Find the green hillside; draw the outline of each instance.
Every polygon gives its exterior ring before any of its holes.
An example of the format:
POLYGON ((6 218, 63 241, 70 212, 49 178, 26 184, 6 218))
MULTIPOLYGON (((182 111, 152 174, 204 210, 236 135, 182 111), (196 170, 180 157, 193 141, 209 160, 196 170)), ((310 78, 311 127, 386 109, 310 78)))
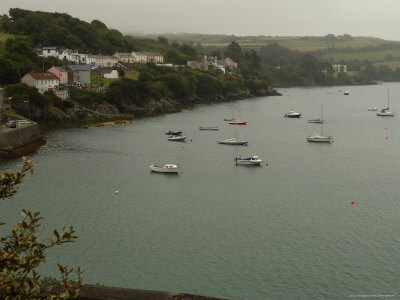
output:
MULTIPOLYGON (((400 45, 400 42, 389 41, 372 37, 352 37, 348 35, 339 36, 329 35, 322 37, 313 37, 285 36, 281 37, 277 36, 245 36, 223 35, 201 34, 195 34, 184 33, 180 34, 164 34, 163 36, 172 42, 200 44, 204 47, 226 47, 230 42, 235 41, 239 43, 241 47, 247 47, 256 48, 271 44, 277 43, 284 47, 294 50, 298 50, 303 52, 310 51, 314 51, 331 47, 342 49, 351 47, 355 49, 362 48, 369 46, 375 46, 383 44, 394 45, 400 45)), ((144 37, 154 39, 158 37, 158 35, 145 35, 144 37)))

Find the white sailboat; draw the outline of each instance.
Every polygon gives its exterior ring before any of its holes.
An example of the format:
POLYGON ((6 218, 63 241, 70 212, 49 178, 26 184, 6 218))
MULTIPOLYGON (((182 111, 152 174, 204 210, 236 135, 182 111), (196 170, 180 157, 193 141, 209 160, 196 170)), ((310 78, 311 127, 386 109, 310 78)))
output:
POLYGON ((387 108, 384 108, 380 110, 377 112, 377 116, 394 116, 395 114, 394 112, 390 111, 389 104, 389 88, 388 91, 388 101, 387 108))
MULTIPOLYGON (((308 142, 326 142, 330 143, 332 140, 332 136, 325 136, 323 132, 323 126, 324 122, 321 122, 321 133, 319 134, 309 134, 307 138, 306 138, 308 142)), ((322 115, 322 104, 321 106, 321 118, 319 119, 323 120, 322 115)))
MULTIPOLYGON (((238 125, 238 123, 233 123, 234 127, 235 137, 233 138, 225 139, 217 141, 217 143, 221 144, 234 145, 248 145, 248 141, 244 140, 244 139, 241 134, 238 125)), ((232 120, 236 120, 233 116, 232 120)))

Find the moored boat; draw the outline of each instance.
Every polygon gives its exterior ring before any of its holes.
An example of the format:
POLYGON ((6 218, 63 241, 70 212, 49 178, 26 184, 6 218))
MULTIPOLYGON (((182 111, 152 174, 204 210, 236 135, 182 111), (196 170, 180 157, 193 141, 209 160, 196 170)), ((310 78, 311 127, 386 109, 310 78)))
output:
POLYGON ((199 130, 219 130, 219 127, 217 126, 199 126, 199 130))
POLYGON ((323 123, 324 121, 322 119, 318 118, 319 119, 314 119, 306 121, 309 123, 323 123))
MULTIPOLYGON (((309 142, 332 142, 332 137, 330 136, 325 136, 323 132, 323 126, 324 122, 319 122, 321 125, 321 133, 319 134, 309 134, 307 138, 305 139, 309 142)), ((323 120, 322 116, 323 114, 323 109, 321 104, 321 116, 319 119, 319 120, 323 120)))
POLYGON ((387 103, 387 107, 382 109, 377 112, 377 116, 395 116, 395 113, 391 111, 390 112, 389 103, 389 88, 388 91, 388 96, 387 103))
POLYGON ((181 135, 182 133, 182 131, 174 131, 170 130, 164 134, 169 135, 181 135))
POLYGON ((229 122, 229 124, 234 125, 246 125, 248 124, 247 121, 239 120, 233 120, 229 122))
POLYGON ((370 111, 376 111, 379 109, 377 107, 371 106, 372 107, 368 107, 367 110, 370 111))
POLYGON ((164 166, 156 165, 150 165, 150 167, 151 171, 163 173, 177 173, 179 172, 179 168, 178 165, 172 164, 165 164, 164 166))
POLYGON ((382 109, 377 112, 377 116, 394 116, 395 114, 395 113, 390 111, 389 108, 389 107, 382 109))
POLYGON ((227 139, 218 141, 219 144, 237 145, 247 145, 248 143, 248 142, 243 140, 239 140, 236 138, 230 138, 232 139, 227 139))
POLYGON ((291 110, 287 113, 285 113, 284 117, 291 118, 300 118, 301 114, 302 113, 298 113, 292 110, 291 110))
POLYGON ((325 136, 317 134, 313 135, 311 134, 306 138, 308 142, 332 142, 332 137, 330 136, 325 136))
POLYGON ((252 156, 245 158, 238 157, 234 159, 234 160, 236 164, 247 165, 261 165, 261 164, 263 161, 259 156, 253 155, 252 156))
POLYGON ((169 136, 168 139, 170 141, 185 141, 187 137, 186 136, 176 135, 171 135, 173 136, 169 136))

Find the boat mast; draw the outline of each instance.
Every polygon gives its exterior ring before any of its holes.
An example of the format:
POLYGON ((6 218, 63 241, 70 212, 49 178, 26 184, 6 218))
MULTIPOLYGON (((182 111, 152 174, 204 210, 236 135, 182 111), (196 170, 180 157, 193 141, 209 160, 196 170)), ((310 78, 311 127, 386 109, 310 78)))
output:
POLYGON ((389 111, 389 87, 388 89, 388 104, 387 107, 389 111))
POLYGON ((321 124, 321 136, 323 136, 323 125, 324 121, 323 118, 323 114, 322 103, 321 106, 321 118, 320 116, 321 124))

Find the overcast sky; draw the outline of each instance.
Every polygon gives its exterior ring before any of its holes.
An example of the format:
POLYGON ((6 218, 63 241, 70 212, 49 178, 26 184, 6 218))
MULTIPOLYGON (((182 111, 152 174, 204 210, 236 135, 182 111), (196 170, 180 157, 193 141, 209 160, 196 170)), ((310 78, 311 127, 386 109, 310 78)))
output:
POLYGON ((125 33, 198 33, 246 35, 287 36, 321 36, 329 34, 341 35, 345 33, 355 36, 371 36, 400 41, 400 0, 270 0, 111 0, 69 0, 65 1, 49 0, 0 0, 0 14, 8 13, 9 8, 16 7, 31 10, 38 10, 52 12, 63 12, 89 22, 96 18, 110 27, 125 33))

